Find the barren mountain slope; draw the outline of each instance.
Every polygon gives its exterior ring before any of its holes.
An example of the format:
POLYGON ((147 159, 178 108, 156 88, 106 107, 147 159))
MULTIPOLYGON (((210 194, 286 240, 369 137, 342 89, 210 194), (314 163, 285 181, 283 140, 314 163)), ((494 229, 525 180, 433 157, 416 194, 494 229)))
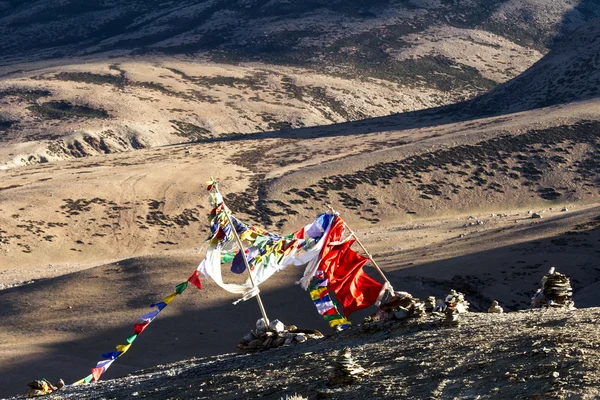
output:
POLYGON ((590 99, 600 97, 600 18, 585 24, 556 44, 552 51, 522 74, 482 96, 471 101, 467 107, 462 107, 463 111, 473 115, 492 114, 503 114, 590 99))
MULTIPOLYGON (((472 98, 518 75, 538 60, 556 40, 599 14, 599 6, 590 1, 507 1, 475 0, 468 2, 377 1, 367 6, 360 1, 332 2, 308 1, 301 4, 277 1, 96 2, 44 0, 24 6, 12 1, 1 2, 0 47, 4 55, 0 91, 0 136, 3 150, 0 154, 0 166, 5 167, 128 150, 230 134, 321 125, 430 108, 472 98), (229 64, 250 61, 258 64, 233 66, 229 64)), ((449 111, 452 116, 463 109, 449 111)))
POLYGON ((353 80, 329 76, 295 68, 274 68, 263 65, 233 66, 157 59, 153 60, 85 64, 38 69, 26 74, 13 75, 0 81, 0 169, 97 154, 106 154, 163 145, 262 131, 271 131, 357 120, 436 106, 451 101, 452 96, 433 89, 400 87, 392 82, 373 80, 358 85, 353 80))

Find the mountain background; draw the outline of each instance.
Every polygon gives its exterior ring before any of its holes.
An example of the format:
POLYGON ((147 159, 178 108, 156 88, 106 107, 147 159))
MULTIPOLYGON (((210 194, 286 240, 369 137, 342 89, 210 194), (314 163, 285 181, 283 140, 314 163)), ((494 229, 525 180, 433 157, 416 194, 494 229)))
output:
MULTIPOLYGON (((495 298, 510 312, 524 309, 550 266, 572 277, 578 307, 597 307, 599 234, 600 46, 600 4, 595 1, 502 0, 353 1, 94 1, 32 1, 0 1, 0 316, 0 396, 19 394, 30 380, 53 375, 72 381, 82 378, 103 354, 128 336, 136 317, 186 279, 203 257, 208 207, 204 183, 212 176, 219 179, 227 203, 239 218, 282 234, 298 229, 331 204, 355 230, 396 287, 419 296, 443 296, 451 287, 466 294, 474 311, 484 311, 495 298)), ((186 296, 171 307, 102 378, 116 377, 160 363, 230 352, 259 316, 254 302, 231 306, 232 296, 206 281, 204 290, 186 296)), ((271 316, 299 326, 328 330, 303 291, 293 284, 302 271, 287 269, 263 285, 264 300, 271 316)), ((352 317, 358 324, 368 312, 352 317)))

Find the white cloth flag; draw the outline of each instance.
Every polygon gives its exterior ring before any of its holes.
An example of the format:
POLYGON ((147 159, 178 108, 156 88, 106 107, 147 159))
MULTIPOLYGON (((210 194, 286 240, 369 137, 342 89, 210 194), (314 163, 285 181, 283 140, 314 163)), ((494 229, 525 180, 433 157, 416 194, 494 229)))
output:
POLYGON ((248 290, 252 289, 252 285, 248 282, 241 284, 224 283, 222 278, 221 267, 221 246, 217 245, 211 244, 207 250, 205 259, 200 264, 197 269, 201 273, 206 277, 211 279, 226 291, 236 294, 245 294, 248 290))

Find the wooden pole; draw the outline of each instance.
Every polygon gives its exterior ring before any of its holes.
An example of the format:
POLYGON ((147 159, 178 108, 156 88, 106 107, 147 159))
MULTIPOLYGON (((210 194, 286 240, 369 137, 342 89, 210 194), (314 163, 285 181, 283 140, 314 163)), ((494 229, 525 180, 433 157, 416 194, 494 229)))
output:
MULTIPOLYGON (((344 222, 344 226, 356 240, 356 241, 362 249, 366 254, 369 259, 373 264, 382 277, 385 281, 387 283, 391 286, 390 282, 385 275, 372 256, 365 247, 352 229, 347 225, 345 221, 344 222)), ((329 204, 328 207, 331 211, 335 213, 335 211, 329 204)))
MULTIPOLYGON (((242 257, 246 266, 249 276, 250 281, 253 287, 254 288, 258 288, 251 274, 250 266, 247 260, 242 242, 231 220, 224 201, 223 200, 223 204, 228 221, 232 229, 235 238, 242 253, 242 257)), ((268 328, 270 322, 266 314, 266 312, 259 293, 257 293, 256 297, 259 307, 267 328, 268 328)))

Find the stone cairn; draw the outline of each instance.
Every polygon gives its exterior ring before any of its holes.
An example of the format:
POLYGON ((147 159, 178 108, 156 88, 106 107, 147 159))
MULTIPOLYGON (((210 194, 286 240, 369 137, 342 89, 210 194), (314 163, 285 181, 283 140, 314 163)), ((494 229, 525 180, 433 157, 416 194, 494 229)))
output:
POLYGON ((557 273, 553 266, 546 275, 542 279, 542 288, 538 290, 532 299, 532 308, 556 308, 575 309, 574 302, 570 297, 573 293, 569 277, 558 272, 557 273))
POLYGON ((46 379, 42 379, 40 380, 35 380, 28 383, 27 385, 29 388, 24 395, 26 398, 30 398, 42 396, 49 394, 56 391, 60 389, 65 385, 63 380, 61 379, 54 385, 46 379))
POLYGON ((443 311, 445 315, 445 318, 443 322, 453 324, 459 324, 459 314, 468 312, 469 304, 465 299, 463 294, 452 289, 445 299, 444 302, 445 309, 443 311))
POLYGON ((316 330, 300 329, 293 325, 286 326, 280 320, 272 320, 267 328, 264 321, 261 317, 256 324, 256 329, 251 331, 243 337, 237 347, 244 352, 256 352, 282 346, 305 342, 309 339, 319 339, 323 337, 322 333, 316 330))
POLYGON ((364 322, 377 322, 392 319, 397 319, 402 320, 411 317, 419 317, 424 314, 428 303, 420 301, 419 299, 406 292, 400 292, 396 291, 393 295, 389 296, 379 307, 381 310, 374 315, 366 318, 364 322))
POLYGON ((366 375, 367 371, 356 363, 352 357, 350 347, 346 347, 339 352, 333 365, 332 370, 329 374, 329 379, 327 383, 330 386, 341 384, 352 384, 358 381, 360 377, 366 375))
POLYGON ((494 300, 489 308, 487 312, 490 313, 502 313, 504 312, 503 308, 499 305, 498 301, 494 300))

